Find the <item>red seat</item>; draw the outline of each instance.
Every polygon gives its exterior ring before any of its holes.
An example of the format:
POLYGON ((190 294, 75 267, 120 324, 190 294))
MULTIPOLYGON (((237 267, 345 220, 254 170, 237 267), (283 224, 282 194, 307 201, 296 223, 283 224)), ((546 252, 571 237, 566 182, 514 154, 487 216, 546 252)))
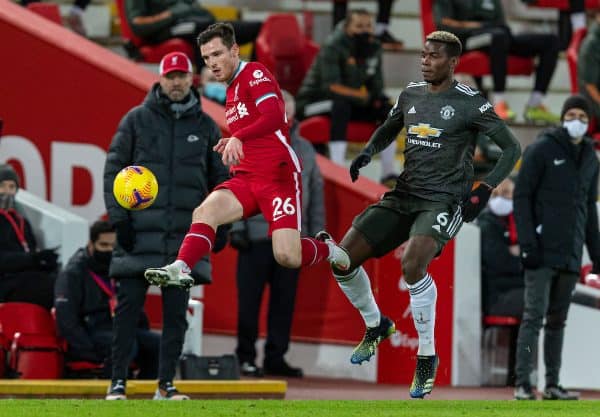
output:
MULTIPOLYGON (((331 124, 330 117, 326 116, 312 116, 300 122, 299 127, 299 134, 314 144, 323 144, 329 142, 330 128, 331 124)), ((352 121, 348 124, 347 131, 347 142, 367 142, 377 127, 374 123, 357 121, 352 121)))
POLYGON ((27 9, 41 16, 62 26, 62 19, 60 15, 59 7, 57 4, 51 3, 34 2, 26 5, 27 9))
MULTIPOLYGON (((537 7, 550 8, 554 8, 562 10, 566 10, 569 9, 569 0, 538 0, 534 3, 529 4, 529 6, 537 7)), ((585 6, 587 9, 591 9, 600 7, 600 0, 585 0, 585 6)))
POLYGON ((578 86, 577 67, 578 55, 581 44, 587 33, 587 28, 581 28, 575 32, 572 36, 571 40, 566 52, 570 78, 571 91, 575 95, 578 91, 578 86))
POLYGON ((293 14, 273 14, 266 19, 262 26, 256 41, 255 49, 257 60, 265 65, 273 74, 282 88, 294 95, 296 94, 313 60, 319 49, 318 45, 305 37, 296 18, 293 14))
POLYGON ((142 62, 153 63, 159 63, 163 56, 172 52, 184 52, 192 61, 194 56, 193 46, 188 42, 183 39, 177 38, 170 39, 158 44, 146 44, 143 39, 135 35, 132 30, 127 19, 125 11, 124 0, 116 0, 117 7, 120 20, 121 30, 122 37, 131 42, 139 51, 142 57, 142 62))
POLYGON ((49 312, 43 308, 35 304, 16 302, 0 303, 0 320, 4 337, 10 345, 10 359, 9 368, 22 378, 44 379, 49 378, 53 379, 62 377, 62 353, 55 332, 53 320, 49 312))
POLYGON ((487 315, 489 316, 484 316, 483 321, 484 326, 516 326, 520 324, 520 318, 512 316, 495 316, 487 315))
MULTIPOLYGON (((490 61, 487 53, 480 51, 470 51, 463 54, 460 58, 459 63, 455 69, 455 73, 464 73, 475 77, 479 77, 491 74, 490 61)), ((509 56, 508 60, 507 71, 508 75, 530 75, 534 69, 533 58, 514 56, 509 56)), ((423 32, 424 37, 436 30, 433 14, 433 0, 421 0, 421 16, 423 32)))

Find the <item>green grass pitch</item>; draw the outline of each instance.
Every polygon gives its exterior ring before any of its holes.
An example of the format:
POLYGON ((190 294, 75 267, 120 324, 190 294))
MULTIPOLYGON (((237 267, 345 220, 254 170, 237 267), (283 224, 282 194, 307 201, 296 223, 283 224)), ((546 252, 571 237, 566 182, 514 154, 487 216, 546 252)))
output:
POLYGON ((524 416, 572 417, 600 416, 600 401, 573 401, 569 402, 549 401, 518 402, 514 401, 437 401, 433 400, 417 401, 363 401, 247 400, 196 400, 179 402, 136 400, 110 402, 101 400, 0 400, 0 416, 21 417, 41 416, 48 417, 106 417, 110 416, 141 417, 159 416, 164 417, 269 417, 273 416, 292 417, 317 417, 321 416, 334 417, 403 417, 422 417, 429 416, 450 417, 524 416))

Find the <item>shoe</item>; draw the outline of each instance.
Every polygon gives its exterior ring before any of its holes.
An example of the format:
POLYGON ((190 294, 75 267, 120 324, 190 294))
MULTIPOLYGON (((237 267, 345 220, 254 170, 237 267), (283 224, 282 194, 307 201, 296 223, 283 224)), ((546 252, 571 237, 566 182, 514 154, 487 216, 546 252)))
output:
POLYGON ((107 400, 126 400, 126 392, 125 394, 126 386, 126 381, 121 379, 116 380, 112 381, 108 389, 107 394, 105 398, 107 400))
POLYGON ((396 38, 387 30, 383 31, 377 38, 382 44, 382 48, 386 50, 396 50, 394 51, 402 50, 404 46, 404 42, 396 38))
POLYGON ((439 363, 439 359, 438 355, 428 356, 417 355, 417 362, 414 377, 409 392, 411 398, 418 398, 423 399, 425 395, 430 394, 433 388, 437 370, 439 363))
POLYGON ((258 367, 252 362, 242 362, 240 365, 240 371, 242 375, 247 376, 257 377, 261 377, 264 375, 262 369, 258 367))
POLYGON ((354 349, 350 360, 352 364, 360 364, 364 361, 369 361, 371 357, 375 354, 377 346, 396 331, 395 324, 392 320, 387 317, 382 315, 381 317, 379 326, 375 327, 368 327, 362 340, 358 346, 354 349))
POLYGON ((153 400, 190 400, 189 396, 179 393, 179 392, 172 382, 168 382, 160 383, 154 395, 153 400))
POLYGON ((297 378, 303 378, 303 370, 300 368, 290 366, 290 365, 283 360, 283 361, 272 364, 270 364, 267 362, 264 363, 264 374, 267 375, 279 376, 297 378))
POLYGON ((515 388, 514 395, 514 399, 519 400, 536 400, 536 396, 532 389, 531 385, 525 384, 527 385, 520 385, 515 388))
POLYGON ((505 121, 510 121, 515 120, 516 116, 515 112, 511 109, 505 101, 501 101, 494 105, 494 110, 498 116, 500 118, 505 121))
POLYGON ((547 386, 543 393, 543 400, 579 400, 579 393, 565 390, 562 386, 558 385, 552 386, 547 386))
POLYGON ((70 12, 68 16, 66 17, 66 21, 71 30, 76 33, 82 36, 86 37, 87 33, 81 17, 80 15, 74 12, 70 12))
POLYGON ((162 287, 165 286, 176 286, 188 289, 194 285, 194 279, 187 273, 183 272, 177 264, 173 263, 161 268, 149 268, 144 272, 144 276, 149 283, 155 285, 162 287))
POLYGON ((326 243, 329 248, 330 254, 327 259, 334 267, 342 271, 347 271, 350 267, 351 262, 348 254, 344 248, 338 246, 329 233, 325 231, 321 231, 316 234, 315 239, 326 243))
POLYGON ((524 118, 527 122, 535 124, 558 124, 560 121, 560 116, 549 111, 545 106, 541 104, 537 106, 526 106, 524 113, 524 118))

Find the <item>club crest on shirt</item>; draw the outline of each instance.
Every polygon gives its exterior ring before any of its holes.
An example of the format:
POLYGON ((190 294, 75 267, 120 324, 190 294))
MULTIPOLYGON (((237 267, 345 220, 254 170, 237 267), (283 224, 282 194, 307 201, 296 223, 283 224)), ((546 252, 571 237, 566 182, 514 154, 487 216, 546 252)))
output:
POLYGON ((454 115, 455 114, 455 110, 451 105, 447 105, 443 107, 442 107, 440 111, 440 116, 443 118, 441 119, 447 120, 451 119, 454 115))
POLYGON ((256 69, 253 73, 253 77, 257 79, 258 79, 262 78, 264 74, 263 73, 260 69, 256 69))

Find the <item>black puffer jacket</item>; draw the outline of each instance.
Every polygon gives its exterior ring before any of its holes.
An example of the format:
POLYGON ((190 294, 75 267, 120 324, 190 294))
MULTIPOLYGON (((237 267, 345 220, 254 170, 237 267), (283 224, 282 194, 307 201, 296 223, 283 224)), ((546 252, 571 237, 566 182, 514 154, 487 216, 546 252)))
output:
POLYGON ((514 209, 518 235, 521 248, 525 251, 535 248, 540 249, 543 266, 578 272, 581 266, 583 244, 586 244, 592 260, 600 262, 600 245, 596 204, 597 196, 599 164, 591 140, 587 138, 577 147, 571 143, 566 129, 559 127, 544 131, 535 143, 526 149, 514 192, 514 209))
MULTIPOLYGON (((181 243, 190 226, 193 211, 215 186, 228 178, 228 169, 223 164, 219 154, 211 150, 221 136, 219 128, 213 120, 201 110, 200 105, 190 108, 177 119, 170 108, 170 102, 158 93, 160 86, 155 84, 142 105, 133 108, 123 118, 109 148, 104 173, 104 196, 109 218, 113 224, 125 220, 131 222, 136 232, 135 246, 130 253, 117 246, 114 252, 110 270, 111 276, 117 278, 142 278, 145 268, 164 265, 174 261, 181 243), (113 196, 112 189, 114 177, 122 168, 133 164, 147 167, 156 175, 159 187, 157 199, 149 208, 138 211, 128 211, 119 206, 113 196)), ((197 283, 210 282, 210 265, 207 257, 194 267, 192 273, 197 283)), ((192 88, 192 93, 199 99, 197 92, 192 88)))

